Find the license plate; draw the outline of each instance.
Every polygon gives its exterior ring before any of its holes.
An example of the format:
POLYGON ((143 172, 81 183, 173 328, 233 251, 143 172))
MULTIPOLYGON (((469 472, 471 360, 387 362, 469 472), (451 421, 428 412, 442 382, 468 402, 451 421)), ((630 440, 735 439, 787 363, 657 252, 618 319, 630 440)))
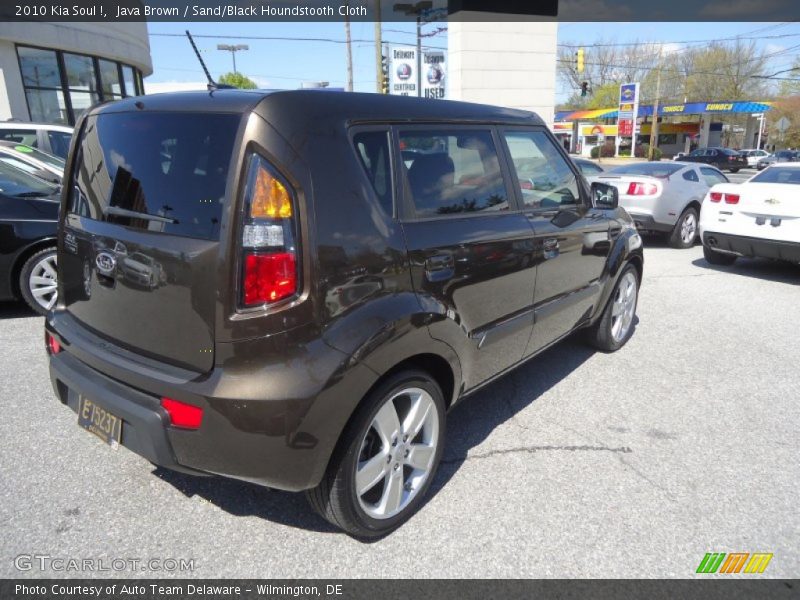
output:
POLYGON ((84 396, 79 396, 78 424, 97 436, 114 449, 118 449, 121 439, 122 419, 114 415, 104 408, 100 406, 84 396))

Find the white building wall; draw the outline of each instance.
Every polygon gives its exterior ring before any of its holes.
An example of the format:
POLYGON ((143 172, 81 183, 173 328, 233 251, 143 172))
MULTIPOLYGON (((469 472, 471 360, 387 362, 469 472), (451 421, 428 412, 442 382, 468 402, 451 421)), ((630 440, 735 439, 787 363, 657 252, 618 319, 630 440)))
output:
POLYGON ((556 86, 557 29, 557 22, 468 22, 451 20, 448 24, 448 98, 534 111, 551 126, 553 122, 556 86))
POLYGON ((0 66, 3 76, 0 86, 0 120, 14 118, 28 120, 29 116, 15 46, 21 44, 97 56, 126 63, 142 71, 143 78, 153 73, 146 23, 42 23, 0 22, 0 66))

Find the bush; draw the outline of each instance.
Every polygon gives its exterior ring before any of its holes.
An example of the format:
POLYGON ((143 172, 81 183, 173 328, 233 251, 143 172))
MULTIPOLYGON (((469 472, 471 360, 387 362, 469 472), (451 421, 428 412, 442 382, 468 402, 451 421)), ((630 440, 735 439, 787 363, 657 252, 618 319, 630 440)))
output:
POLYGON ((600 157, 600 146, 595 146, 591 149, 590 154, 591 159, 596 159, 600 157))
MULTIPOLYGON (((639 158, 649 158, 650 144, 642 144, 635 147, 635 156, 639 158)), ((662 157, 662 153, 659 148, 655 148, 654 153, 653 160, 660 160, 662 157)))
POLYGON ((591 149, 590 153, 590 157, 596 159, 601 157, 605 158, 614 157, 615 153, 615 147, 613 143, 607 143, 601 146, 596 146, 591 149))

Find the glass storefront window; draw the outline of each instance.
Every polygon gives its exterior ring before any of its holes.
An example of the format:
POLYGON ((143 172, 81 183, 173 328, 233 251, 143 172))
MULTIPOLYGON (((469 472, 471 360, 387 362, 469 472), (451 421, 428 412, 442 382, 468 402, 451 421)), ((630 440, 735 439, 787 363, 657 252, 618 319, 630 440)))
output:
POLYGON ((128 96, 133 96, 138 95, 136 86, 135 81, 135 76, 134 69, 127 65, 123 65, 122 68, 123 77, 125 89, 125 94, 128 96))
POLYGON ((26 94, 31 120, 34 122, 42 122, 68 125, 70 124, 63 93, 59 90, 51 90, 29 89, 26 94))
POLYGON ((106 99, 115 98, 119 98, 123 95, 119 77, 118 66, 116 62, 101 59, 98 61, 100 70, 102 90, 103 94, 106 99))
POLYGON ((33 48, 19 47, 18 50, 23 83, 25 87, 42 87, 61 88, 61 83, 56 51, 37 49, 33 48))
POLYGON ((64 56, 64 61, 67 77, 68 88, 85 91, 96 91, 96 76, 92 57, 65 53, 64 56))
POLYGON ((21 46, 17 46, 20 67, 31 119, 35 121, 69 124, 74 124, 80 116, 92 106, 102 100, 116 100, 125 97, 144 94, 141 72, 131 66, 106 59, 60 51, 21 46))

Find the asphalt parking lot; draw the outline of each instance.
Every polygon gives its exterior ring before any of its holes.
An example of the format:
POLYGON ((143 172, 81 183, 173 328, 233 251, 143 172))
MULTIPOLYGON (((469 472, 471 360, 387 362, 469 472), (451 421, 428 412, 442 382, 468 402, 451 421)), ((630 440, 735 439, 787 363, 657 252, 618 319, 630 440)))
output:
MULTIPOLYGON (((800 267, 757 260, 740 260, 732 268, 712 268, 703 260, 700 246, 681 252, 646 238, 646 263, 636 331, 630 343, 615 355, 594 353, 575 339, 568 340, 470 398, 450 414, 444 460, 427 504, 407 525, 381 541, 366 545, 337 532, 309 511, 304 497, 219 479, 195 479, 161 470, 123 449, 115 452, 76 425, 76 415, 56 402, 49 386, 41 320, 17 304, 0 304, 0 403, 0 576, 78 576, 50 570, 17 571, 13 558, 25 553, 67 558, 195 559, 194 577, 691 577, 706 552, 773 552, 765 577, 796 577, 800 571, 800 522, 797 518, 800 474, 800 377, 797 315, 800 267)), ((169 573, 121 571, 122 576, 163 576, 169 573)))

